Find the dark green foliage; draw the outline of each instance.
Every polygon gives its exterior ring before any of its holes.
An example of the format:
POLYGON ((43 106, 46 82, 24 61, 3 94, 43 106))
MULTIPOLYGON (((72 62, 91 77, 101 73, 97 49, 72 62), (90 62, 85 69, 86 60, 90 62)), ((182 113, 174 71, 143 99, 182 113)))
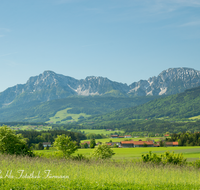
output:
POLYGON ((0 127, 0 153, 4 154, 19 155, 28 156, 33 157, 34 155, 31 149, 27 146, 26 141, 20 134, 15 134, 15 132, 16 131, 12 130, 6 126, 2 126, 4 127, 0 127))
MULTIPOLYGON (((71 120, 74 119, 70 116, 66 117, 67 118, 60 120, 63 121, 71 120)), ((57 123, 57 122, 56 121, 56 123, 57 123)))
POLYGON ((145 155, 142 155, 142 158, 143 162, 150 162, 158 164, 160 163, 165 164, 169 164, 182 165, 186 164, 186 160, 183 156, 182 154, 175 154, 174 152, 170 153, 169 151, 166 151, 164 154, 158 155, 149 151, 150 152, 145 155))
POLYGON ((162 97, 144 104, 134 107, 122 109, 114 112, 99 116, 94 116, 88 119, 87 118, 87 122, 92 122, 96 123, 98 122, 99 124, 107 122, 112 122, 129 121, 133 119, 152 119, 156 118, 167 117, 176 119, 187 118, 194 116, 200 115, 200 87, 196 87, 198 88, 189 89, 182 93, 165 97, 162 97))
POLYGON ((166 141, 171 142, 175 141, 178 142, 179 146, 200 146, 200 133, 198 132, 193 133, 189 132, 183 132, 185 133, 173 134, 172 133, 171 138, 166 138, 166 141))
POLYGON ((158 96, 138 97, 101 97, 97 96, 89 97, 74 97, 54 100, 43 103, 36 101, 30 102, 26 104, 17 105, 13 105, 5 108, 0 108, 0 114, 1 116, 0 121, 15 121, 44 122, 48 121, 50 117, 55 116, 56 112, 67 108, 73 108, 69 110, 68 109, 68 113, 73 113, 77 114, 81 113, 85 113, 89 115, 97 115, 104 114, 118 110, 122 108, 125 108, 142 104, 154 99, 158 96))
POLYGON ((161 139, 160 143, 159 141, 160 147, 164 147, 165 145, 165 144, 161 139))
POLYGON ((149 146, 145 143, 142 145, 145 147, 149 146))
POLYGON ((39 142, 38 147, 39 150, 43 150, 44 148, 43 143, 41 142, 39 142))
POLYGON ((90 148, 94 148, 96 146, 96 142, 95 139, 91 139, 90 142, 90 148))
POLYGON ((28 146, 31 146, 32 142, 33 144, 37 144, 41 142, 51 142, 52 145, 54 141, 58 134, 59 135, 65 134, 67 136, 72 137, 70 138, 74 141, 77 141, 79 144, 80 140, 82 140, 86 139, 86 136, 84 134, 80 133, 73 132, 69 131, 60 130, 44 131, 24 131, 20 130, 16 132, 22 134, 23 137, 28 139, 28 146))
POLYGON ((87 139, 99 139, 106 138, 106 136, 104 135, 98 134, 90 133, 86 135, 87 139))
POLYGON ((81 148, 89 148, 88 144, 86 143, 82 144, 81 143, 81 148))

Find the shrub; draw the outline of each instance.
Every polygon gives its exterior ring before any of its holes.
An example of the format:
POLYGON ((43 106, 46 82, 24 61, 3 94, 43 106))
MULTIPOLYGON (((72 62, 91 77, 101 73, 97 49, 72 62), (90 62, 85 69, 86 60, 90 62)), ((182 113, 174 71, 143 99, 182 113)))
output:
POLYGON ((112 157, 115 153, 113 153, 113 150, 105 144, 101 144, 103 145, 99 145, 95 148, 93 153, 92 156, 98 159, 107 159, 112 157))
POLYGON ((83 160, 88 161, 89 161, 88 157, 87 159, 83 154, 78 154, 75 156, 70 157, 74 160, 81 161, 83 160))
POLYGON ((157 163, 168 164, 175 164, 182 165, 186 163, 186 159, 184 158, 182 154, 175 154, 174 152, 170 153, 169 151, 165 152, 164 154, 158 155, 154 153, 152 154, 151 150, 150 152, 145 155, 142 155, 142 158, 143 162, 150 162, 155 163, 159 164, 157 163))
POLYGON ((197 160, 193 162, 192 161, 192 165, 197 168, 200 168, 200 160, 197 160))

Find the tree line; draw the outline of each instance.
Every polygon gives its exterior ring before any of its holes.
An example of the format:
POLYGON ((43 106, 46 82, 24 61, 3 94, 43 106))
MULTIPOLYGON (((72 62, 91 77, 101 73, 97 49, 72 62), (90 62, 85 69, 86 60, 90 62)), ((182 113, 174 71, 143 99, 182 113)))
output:
POLYGON ((176 134, 172 134, 171 137, 172 138, 166 138, 166 141, 171 142, 175 141, 178 142, 179 147, 180 146, 200 146, 200 132, 198 132, 192 133, 188 131, 189 132, 185 132, 176 134))

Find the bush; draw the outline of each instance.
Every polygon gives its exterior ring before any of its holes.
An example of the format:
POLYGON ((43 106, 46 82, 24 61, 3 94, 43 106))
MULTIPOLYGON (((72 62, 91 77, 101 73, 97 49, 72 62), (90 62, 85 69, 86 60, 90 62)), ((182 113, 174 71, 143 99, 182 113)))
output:
POLYGON ((182 154, 175 154, 174 152, 170 153, 169 151, 165 152, 164 154, 158 155, 154 153, 152 154, 151 150, 150 152, 145 155, 142 155, 142 158, 143 162, 150 162, 159 164, 160 163, 165 164, 169 164, 182 165, 186 163, 186 159, 184 158, 182 154))
POLYGON ((105 144, 101 144, 103 145, 98 145, 94 150, 93 155, 92 153, 92 157, 99 159, 107 159, 112 157, 115 153, 113 153, 113 150, 105 144))
POLYGON ((197 160, 193 162, 192 161, 192 165, 197 168, 200 168, 200 160, 197 160))
POLYGON ((86 160, 84 161, 89 161, 88 157, 87 159, 83 154, 78 154, 75 156, 70 157, 74 160, 81 161, 86 160))

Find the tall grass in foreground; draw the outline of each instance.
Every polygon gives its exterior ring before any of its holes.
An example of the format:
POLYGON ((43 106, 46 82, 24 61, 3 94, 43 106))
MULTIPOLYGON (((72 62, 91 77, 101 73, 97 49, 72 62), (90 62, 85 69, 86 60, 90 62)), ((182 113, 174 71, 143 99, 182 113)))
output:
POLYGON ((194 189, 200 189, 200 170, 186 166, 176 166, 168 165, 162 166, 143 163, 139 161, 122 161, 118 162, 114 161, 96 161, 92 160, 88 162, 82 161, 76 161, 60 159, 33 158, 23 157, 19 157, 4 155, 0 155, 0 168, 1 172, 0 177, 0 189, 10 190, 21 189, 81 189, 85 190, 90 189, 140 189, 165 189, 169 190, 172 189, 176 190, 179 189, 183 190, 194 189))

